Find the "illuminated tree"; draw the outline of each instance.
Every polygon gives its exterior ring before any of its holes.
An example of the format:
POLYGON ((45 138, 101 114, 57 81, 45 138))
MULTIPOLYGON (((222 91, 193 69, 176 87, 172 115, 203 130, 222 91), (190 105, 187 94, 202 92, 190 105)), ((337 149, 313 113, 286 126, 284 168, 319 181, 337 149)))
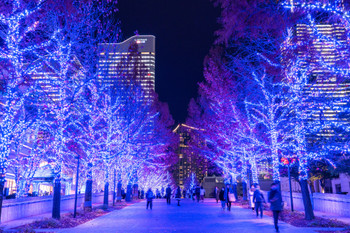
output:
POLYGON ((345 78, 349 70, 348 58, 349 48, 347 44, 342 41, 349 41, 349 23, 345 9, 340 6, 340 2, 326 3, 316 1, 306 4, 284 5, 296 12, 301 11, 304 15, 302 22, 306 29, 302 43, 296 43, 296 38, 290 28, 282 46, 283 55, 286 62, 283 67, 285 74, 285 82, 289 87, 290 114, 292 130, 294 139, 291 150, 299 161, 299 178, 304 202, 306 219, 314 218, 307 184, 310 166, 316 161, 323 160, 333 166, 343 152, 347 152, 346 144, 348 128, 344 115, 348 114, 348 106, 342 104, 348 101, 349 96, 340 97, 335 94, 349 80, 345 78), (327 34, 319 28, 319 24, 336 25, 344 29, 344 33, 340 38, 335 33, 327 34), (332 61, 322 53, 327 50, 337 59, 332 61), (325 118, 325 112, 334 113, 335 120, 325 118), (326 88, 331 84, 332 88, 328 91, 323 91, 322 86, 326 88))
POLYGON ((42 1, 34 2, 31 4, 27 4, 21 1, 7 1, 1 3, 0 8, 1 12, 0 17, 1 43, 0 54, 2 78, 1 83, 1 94, 0 137, 0 193, 0 209, 1 209, 3 197, 4 179, 8 163, 12 142, 18 139, 29 126, 34 122, 35 118, 26 118, 25 106, 31 105, 25 101, 31 94, 36 87, 30 77, 30 73, 36 70, 38 67, 34 62, 38 57, 39 51, 50 45, 55 37, 55 33, 46 36, 43 40, 39 28, 41 24, 38 13, 42 5, 42 1))
MULTIPOLYGON (((40 121, 36 121, 31 127, 24 131, 25 134, 14 148, 14 157, 11 157, 9 165, 14 171, 17 191, 16 192, 16 197, 22 197, 29 194, 28 193, 33 180, 34 176, 38 170, 42 162, 46 162, 46 154, 50 149, 45 137, 45 125, 40 124, 40 121)), ((34 193, 37 190, 33 190, 33 193, 37 195, 39 193, 34 193)))

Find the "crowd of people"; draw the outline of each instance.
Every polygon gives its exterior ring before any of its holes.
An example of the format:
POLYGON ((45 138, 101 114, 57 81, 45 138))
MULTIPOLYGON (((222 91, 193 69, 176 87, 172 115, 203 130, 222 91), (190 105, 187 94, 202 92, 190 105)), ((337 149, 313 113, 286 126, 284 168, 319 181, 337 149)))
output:
MULTIPOLYGON (((270 204, 270 208, 273 213, 274 225, 276 232, 279 232, 278 221, 278 217, 283 208, 283 203, 281 193, 279 189, 279 185, 275 183, 271 183, 271 189, 268 193, 268 200, 267 200, 270 204)), ((266 206, 267 202, 266 201, 263 193, 260 189, 260 185, 252 185, 249 191, 249 204, 252 210, 255 211, 257 217, 263 218, 263 213, 264 205, 266 206)), ((228 184, 220 189, 217 186, 214 191, 214 196, 218 204, 219 200, 221 204, 221 209, 231 211, 231 204, 237 200, 237 196, 234 193, 231 187, 228 184)))
MULTIPOLYGON (((267 198, 267 202, 263 193, 260 189, 260 185, 252 185, 249 191, 249 204, 252 210, 255 211, 257 217, 263 218, 263 211, 264 207, 269 201, 270 207, 273 213, 274 225, 276 232, 279 232, 278 221, 278 217, 283 208, 283 203, 281 193, 279 189, 279 185, 272 182, 271 189, 268 193, 267 198)), ((201 186, 198 185, 188 190, 183 190, 178 186, 176 190, 173 191, 169 185, 166 189, 164 196, 160 196, 166 199, 166 202, 169 206, 171 203, 171 199, 174 198, 177 202, 177 206, 181 206, 180 203, 182 198, 188 198, 198 202, 204 202, 205 193, 205 189, 201 186)), ((216 186, 214 192, 214 197, 218 204, 220 200, 221 208, 224 212, 224 210, 231 211, 232 202, 235 202, 237 199, 237 194, 235 194, 230 184, 228 184, 220 189, 216 186)), ((150 188, 146 193, 147 204, 146 207, 152 209, 152 200, 159 197, 156 190, 156 196, 150 188)))
MULTIPOLYGON (((165 194, 163 196, 156 188, 156 194, 153 193, 152 189, 149 188, 146 193, 146 201, 147 199, 146 209, 150 208, 151 209, 152 209, 153 203, 153 199, 160 198, 165 198, 168 205, 170 205, 172 197, 177 201, 177 206, 180 206, 181 199, 184 198, 188 198, 198 202, 204 202, 205 193, 205 189, 201 186, 197 185, 197 186, 192 188, 188 190, 183 189, 182 192, 180 186, 178 186, 176 190, 173 193, 173 191, 169 185, 165 190, 165 194)), ((143 191, 139 191, 139 198, 143 200, 143 191)))

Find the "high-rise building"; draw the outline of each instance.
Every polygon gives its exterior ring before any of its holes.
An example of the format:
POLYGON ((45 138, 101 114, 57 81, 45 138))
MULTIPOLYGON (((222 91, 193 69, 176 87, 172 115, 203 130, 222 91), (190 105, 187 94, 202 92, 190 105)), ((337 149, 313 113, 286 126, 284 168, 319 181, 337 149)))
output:
MULTIPOLYGON (((36 83, 39 89, 37 90, 41 93, 40 97, 41 99, 40 101, 44 103, 52 103, 54 104, 61 101, 60 91, 64 85, 62 79, 56 71, 60 69, 58 64, 56 60, 50 59, 45 60, 39 59, 34 64, 38 63, 42 64, 39 69, 35 70, 31 75, 32 78, 36 83)), ((84 79, 85 71, 82 65, 79 60, 76 56, 72 56, 70 61, 68 63, 65 75, 70 78, 75 82, 78 82, 84 79)))
POLYGON ((107 43, 99 44, 98 82, 99 81, 101 85, 106 85, 115 90, 123 91, 133 84, 140 85, 142 88, 145 99, 152 98, 155 88, 155 36, 149 35, 135 35, 120 43, 107 43))
MULTIPOLYGON (((318 18, 313 25, 305 23, 299 23, 294 26, 292 44, 299 45, 307 43, 309 46, 299 46, 296 56, 304 58, 303 68, 312 67, 311 75, 310 73, 308 83, 304 91, 305 95, 310 99, 309 108, 309 118, 306 120, 311 123, 316 121, 326 126, 320 131, 307 134, 307 138, 310 144, 319 140, 327 140, 327 138, 337 135, 339 141, 345 138, 339 131, 336 134, 336 129, 330 127, 328 123, 332 123, 335 126, 349 126, 348 114, 344 112, 344 108, 341 107, 345 105, 344 100, 350 98, 350 90, 348 78, 334 73, 327 67, 335 67, 343 62, 344 56, 347 52, 341 50, 348 47, 345 28, 342 24, 325 22, 318 18), (319 38, 314 36, 316 30, 319 38), (322 36, 329 39, 320 39, 322 36)), ((292 6, 296 6, 299 4, 313 4, 314 0, 289 0, 292 6)), ((331 2, 337 3, 339 7, 344 7, 343 0, 325 0, 324 4, 331 2)))
POLYGON ((191 174, 193 173, 196 175, 196 179, 200 182, 208 175, 208 162, 206 158, 198 153, 200 147, 205 144, 199 140, 199 131, 203 130, 185 124, 180 124, 172 131, 179 135, 179 146, 177 150, 179 161, 176 166, 174 176, 177 183, 181 188, 184 188, 186 180, 190 179, 191 174), (198 147, 197 149, 194 147, 198 147))

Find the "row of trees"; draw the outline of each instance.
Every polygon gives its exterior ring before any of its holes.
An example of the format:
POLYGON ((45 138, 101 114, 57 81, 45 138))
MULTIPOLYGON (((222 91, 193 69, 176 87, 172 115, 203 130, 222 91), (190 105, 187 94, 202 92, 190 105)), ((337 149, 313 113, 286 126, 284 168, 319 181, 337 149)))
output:
POLYGON ((204 73, 205 81, 199 85, 199 99, 190 101, 188 123, 204 129, 202 136, 207 142, 207 147, 204 153, 222 169, 224 173, 235 181, 240 176, 245 187, 251 173, 253 183, 257 185, 259 169, 267 164, 271 164, 273 181, 279 183, 283 165, 293 161, 301 187, 305 209, 305 218, 310 219, 314 218, 307 181, 316 163, 322 163, 327 171, 340 167, 349 161, 347 144, 349 127, 348 121, 349 107, 349 97, 346 93, 348 86, 349 62, 349 23, 348 12, 339 0, 327 3, 317 1, 302 4, 298 2, 218 0, 217 4, 222 7, 221 23, 223 27, 217 32, 218 41, 206 59, 204 73))
POLYGON ((53 218, 60 218, 60 198, 62 177, 73 174, 77 157, 81 162, 79 179, 85 183, 85 207, 91 208, 91 194, 93 189, 100 190, 103 186, 107 199, 109 183, 116 180, 125 186, 141 182, 145 189, 156 184, 163 185, 169 181, 167 170, 168 165, 175 161, 172 147, 177 140, 170 128, 174 123, 166 105, 158 101, 155 92, 152 98, 145 98, 144 92, 140 84, 120 70, 116 75, 121 75, 130 82, 127 88, 120 88, 117 84, 112 86, 102 85, 98 65, 98 44, 118 41, 120 31, 119 24, 116 20, 116 1, 41 1, 28 1, 14 0, 0 3, 0 61, 2 75, 1 79, 0 132, 0 210, 2 205, 5 174, 10 171, 16 175, 17 196, 23 196, 28 192, 37 171, 43 164, 48 163, 47 167, 52 168, 54 177, 54 195, 53 218), (148 173, 157 174, 157 182, 151 178, 148 173))

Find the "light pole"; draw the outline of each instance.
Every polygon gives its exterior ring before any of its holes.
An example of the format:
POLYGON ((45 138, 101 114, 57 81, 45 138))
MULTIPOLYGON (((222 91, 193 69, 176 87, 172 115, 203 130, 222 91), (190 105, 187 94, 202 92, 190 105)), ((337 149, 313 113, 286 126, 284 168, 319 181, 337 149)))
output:
POLYGON ((74 217, 73 215, 74 219, 76 217, 77 201, 78 189, 79 173, 79 167, 80 157, 78 156, 76 157, 78 161, 77 162, 77 166, 76 181, 75 197, 74 212, 74 217))
POLYGON ((290 169, 290 162, 288 158, 288 171, 289 185, 290 193, 291 209, 293 213, 294 211, 293 199, 292 192, 291 180, 290 169))
POLYGON ((114 176, 113 185, 114 183, 113 192, 113 207, 115 205, 116 191, 116 170, 114 167, 114 176))
POLYGON ((282 162, 286 165, 287 165, 288 169, 288 175, 289 185, 290 195, 291 211, 294 212, 293 197, 292 192, 291 177, 290 170, 290 166, 293 161, 294 164, 295 159, 289 158, 282 158, 282 162))

